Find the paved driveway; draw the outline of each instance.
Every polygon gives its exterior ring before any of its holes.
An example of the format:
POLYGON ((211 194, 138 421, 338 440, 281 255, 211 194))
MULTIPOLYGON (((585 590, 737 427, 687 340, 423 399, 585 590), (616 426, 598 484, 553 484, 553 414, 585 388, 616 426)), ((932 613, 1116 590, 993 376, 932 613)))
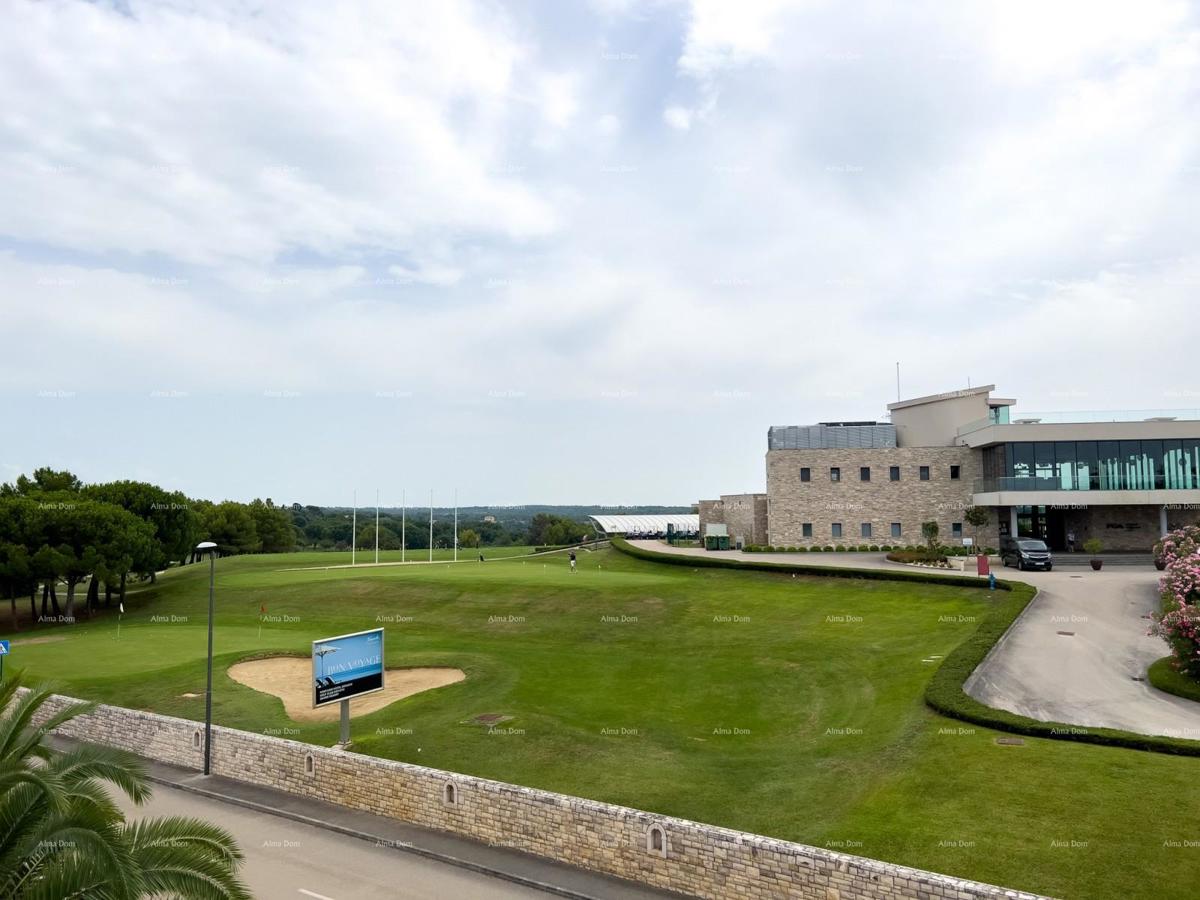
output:
MULTIPOLYGON (((1142 680, 1149 665, 1169 652, 1163 640, 1147 635, 1150 613, 1158 608, 1157 573, 1151 566, 1113 566, 1094 573, 1090 568, 1063 567, 1048 573, 996 568, 998 577, 1027 582, 1040 589, 1037 597, 966 683, 965 690, 982 703, 1043 721, 1055 721, 1083 727, 1108 727, 1142 733, 1200 740, 1200 704, 1160 692, 1142 680)), ((913 569, 888 562, 882 554, 860 553, 778 554, 704 551, 696 548, 670 548, 658 541, 634 541, 635 545, 660 552, 818 565, 913 569)))
POLYGON ((1089 570, 1021 573, 1021 579, 1040 588, 1037 598, 966 683, 967 693, 984 703, 1041 720, 1200 740, 1200 704, 1157 691, 1141 679, 1151 663, 1169 652, 1163 640, 1147 635, 1150 613, 1158 608, 1157 573, 1150 567, 1127 566, 1095 571, 1089 570))

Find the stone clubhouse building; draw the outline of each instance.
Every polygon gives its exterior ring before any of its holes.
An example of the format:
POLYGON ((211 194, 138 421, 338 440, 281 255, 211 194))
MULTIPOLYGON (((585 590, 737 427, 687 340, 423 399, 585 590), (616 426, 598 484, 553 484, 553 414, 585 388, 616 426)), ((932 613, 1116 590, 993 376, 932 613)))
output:
POLYGON ((1019 418, 1012 415, 1016 400, 993 397, 994 384, 890 403, 888 422, 849 421, 769 428, 765 493, 728 495, 698 503, 701 534, 726 532, 733 546, 766 545, 787 547, 913 545, 922 543, 922 523, 937 521, 940 542, 953 545, 975 540, 978 546, 996 547, 1003 535, 1039 537, 1057 551, 1097 537, 1106 551, 1148 552, 1157 538, 1171 527, 1200 522, 1200 417, 1193 413, 1069 413, 1019 418), (965 521, 965 511, 975 505, 991 510, 988 523, 977 531, 965 521))

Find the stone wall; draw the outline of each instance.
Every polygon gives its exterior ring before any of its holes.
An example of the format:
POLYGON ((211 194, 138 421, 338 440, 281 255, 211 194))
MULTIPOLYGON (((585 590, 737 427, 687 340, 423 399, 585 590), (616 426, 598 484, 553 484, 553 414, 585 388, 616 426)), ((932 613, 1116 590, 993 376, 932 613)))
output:
MULTIPOLYGON (((767 492, 770 498, 768 530, 770 545, 783 546, 886 544, 922 544, 921 524, 931 520, 939 522, 941 543, 958 542, 952 533, 953 522, 963 523, 964 537, 976 537, 973 528, 964 521, 964 511, 972 505, 973 487, 979 475, 979 454, 966 447, 910 447, 878 449, 813 449, 768 451, 767 458, 767 492), (890 481, 890 466, 900 466, 900 481, 890 481), (901 535, 898 539, 890 533, 892 522, 901 523, 901 535), (868 539, 861 534, 861 524, 870 522, 872 533, 868 539), (929 466, 929 481, 920 481, 920 466, 929 466), (801 467, 810 468, 811 481, 801 482, 801 467), (840 467, 840 481, 831 481, 830 467, 840 467), (842 523, 842 538, 833 537, 832 524, 842 523), (870 467, 870 481, 861 481, 860 468, 870 467), (812 523, 812 537, 803 536, 803 523, 812 523), (960 466, 959 479, 951 479, 951 465, 960 466)), ((977 537, 983 546, 998 546, 999 512, 977 537)))
POLYGON ((729 529, 731 544, 735 544, 740 539, 745 544, 765 544, 767 540, 767 516, 768 506, 766 494, 743 494, 739 495, 721 495, 721 501, 725 523, 729 529))
POLYGON ((724 507, 722 500, 700 500, 697 505, 699 520, 699 531, 702 539, 705 534, 706 524, 725 524, 724 507))
MULTIPOLYGON (((801 900, 849 900, 1017 898, 1039 900, 1032 895, 783 841, 548 792, 215 726, 212 745, 213 774, 354 808, 702 898, 797 898, 801 900)), ((102 705, 94 712, 66 723, 57 732, 82 740, 119 747, 150 758, 192 768, 202 767, 203 726, 192 721, 102 705)), ((44 709, 46 716, 72 700, 57 696, 44 709)))

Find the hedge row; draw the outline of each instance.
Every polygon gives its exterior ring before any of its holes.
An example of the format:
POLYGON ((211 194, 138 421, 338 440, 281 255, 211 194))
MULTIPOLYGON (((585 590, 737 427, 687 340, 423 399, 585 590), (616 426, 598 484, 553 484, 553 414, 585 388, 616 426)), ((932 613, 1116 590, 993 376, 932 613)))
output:
MULTIPOLYGON (((1179 755, 1200 756, 1200 741, 1041 721, 987 706, 967 694, 963 688, 966 681, 1034 598, 1036 590, 1029 584, 997 580, 999 590, 974 633, 950 653, 934 673, 925 690, 925 704, 943 715, 987 728, 1034 737, 1073 741, 1179 755)), ((931 573, 860 569, 801 564, 756 562, 717 557, 660 553, 632 546, 622 539, 613 538, 613 548, 640 559, 676 565, 804 574, 818 576, 919 582, 971 587, 987 587, 987 579, 941 575, 931 573)))
MULTIPOLYGON (((840 578, 928 583, 963 587, 988 588, 987 578, 955 576, 898 569, 873 569, 826 566, 820 564, 763 562, 690 554, 677 554, 658 552, 636 547, 619 537, 613 537, 612 546, 620 551, 637 558, 660 563, 698 568, 704 567, 800 574, 840 578)), ((997 589, 1010 590, 1009 582, 997 581, 997 589)))
MULTIPOLYGON (((743 547, 743 552, 752 553, 856 552, 882 552, 925 549, 925 545, 862 544, 858 545, 849 544, 801 546, 783 546, 750 544, 743 547)), ((981 552, 986 555, 995 555, 995 548, 985 547, 981 551, 975 548, 954 546, 940 546, 937 551, 944 556, 974 556, 981 552)))

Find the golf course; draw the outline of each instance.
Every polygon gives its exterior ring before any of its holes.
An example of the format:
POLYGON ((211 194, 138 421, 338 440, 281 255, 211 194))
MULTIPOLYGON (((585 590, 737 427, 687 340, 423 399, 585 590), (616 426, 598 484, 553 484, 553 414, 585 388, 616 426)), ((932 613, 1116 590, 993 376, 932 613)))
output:
MULTIPOLYGON (((869 581, 669 565, 636 559, 611 549, 579 553, 579 571, 571 574, 565 554, 527 555, 530 548, 504 548, 513 555, 349 568, 349 553, 299 553, 232 557, 216 560, 214 719, 218 724, 328 746, 338 740, 337 718, 289 717, 281 697, 229 677, 229 669, 261 658, 308 657, 312 640, 384 626, 387 668, 449 673, 372 712, 353 702, 353 751, 606 801, 1061 897, 1192 898, 1194 863, 1200 853, 1200 759, 1036 738, 997 743, 1000 733, 936 715, 923 704, 923 689, 941 660, 972 633, 996 595, 965 587, 880 580, 869 581)), ((206 563, 174 568, 129 590, 123 617, 113 607, 72 625, 45 625, 13 635, 7 666, 53 682, 64 694, 191 719, 203 720, 209 567, 206 563)))

